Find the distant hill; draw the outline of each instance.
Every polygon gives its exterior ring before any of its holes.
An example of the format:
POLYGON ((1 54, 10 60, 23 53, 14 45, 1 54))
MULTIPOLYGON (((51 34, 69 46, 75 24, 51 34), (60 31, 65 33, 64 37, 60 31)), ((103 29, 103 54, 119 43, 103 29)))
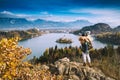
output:
POLYGON ((120 32, 120 26, 118 26, 112 30, 115 32, 120 32))
POLYGON ((69 22, 66 24, 72 27, 83 28, 81 27, 92 25, 92 23, 91 23, 87 20, 75 20, 77 21, 69 22))
POLYGON ((23 18, 0 18, 0 28, 17 28, 22 27, 20 28, 28 26, 28 24, 31 25, 31 22, 30 22, 23 18))
POLYGON ((90 21, 84 20, 78 20, 70 22, 60 22, 50 21, 39 19, 38 19, 34 21, 29 21, 24 18, 14 18, 0 17, 0 26, 1 30, 3 28, 9 28, 7 29, 12 28, 18 29, 21 28, 35 28, 33 27, 42 28, 75 28, 79 29, 85 26, 91 25, 93 23, 88 22, 90 21))
POLYGON ((97 23, 97 24, 89 26, 84 27, 81 29, 74 32, 72 33, 77 34, 87 31, 91 31, 91 33, 96 34, 103 32, 108 32, 112 31, 112 29, 108 24, 104 23, 97 23))
POLYGON ((20 40, 24 40, 29 39, 34 37, 39 36, 45 33, 38 30, 40 29, 34 28, 33 29, 23 30, 16 30, 4 31, 0 31, 0 40, 4 38, 13 38, 18 37, 22 39, 20 40))

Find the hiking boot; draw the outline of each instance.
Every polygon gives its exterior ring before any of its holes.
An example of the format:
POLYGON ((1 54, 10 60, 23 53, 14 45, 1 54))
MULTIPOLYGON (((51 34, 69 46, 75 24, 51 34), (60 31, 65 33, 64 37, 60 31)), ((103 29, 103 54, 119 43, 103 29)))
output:
POLYGON ((83 66, 86 66, 86 63, 83 63, 83 66))
POLYGON ((92 67, 91 63, 88 63, 88 66, 91 67, 92 67))

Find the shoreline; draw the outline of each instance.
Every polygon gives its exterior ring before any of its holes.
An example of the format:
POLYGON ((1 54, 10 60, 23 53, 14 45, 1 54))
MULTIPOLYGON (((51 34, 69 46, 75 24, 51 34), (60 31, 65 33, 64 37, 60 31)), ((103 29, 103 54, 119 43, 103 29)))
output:
POLYGON ((41 35, 46 33, 47 32, 43 32, 36 28, 31 28, 33 29, 21 30, 0 30, 0 40, 3 38, 12 38, 19 37, 20 39, 20 41, 22 41, 36 37, 41 36, 41 35))

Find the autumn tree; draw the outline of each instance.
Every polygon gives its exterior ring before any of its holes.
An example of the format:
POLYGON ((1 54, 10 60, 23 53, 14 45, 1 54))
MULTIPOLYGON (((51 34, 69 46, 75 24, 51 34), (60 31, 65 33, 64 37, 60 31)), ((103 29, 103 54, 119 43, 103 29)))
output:
POLYGON ((28 48, 24 48, 20 46, 18 46, 18 42, 19 38, 16 38, 8 39, 5 38, 1 40, 0 43, 0 79, 10 80, 16 77, 17 77, 18 72, 20 71, 19 66, 23 65, 24 64, 23 61, 24 58, 31 53, 31 50, 28 48))

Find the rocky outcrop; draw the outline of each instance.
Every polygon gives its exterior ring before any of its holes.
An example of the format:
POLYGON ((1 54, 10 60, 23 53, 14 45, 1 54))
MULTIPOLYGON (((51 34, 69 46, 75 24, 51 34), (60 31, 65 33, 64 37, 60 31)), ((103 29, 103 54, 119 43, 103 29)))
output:
POLYGON ((49 68, 52 73, 58 75, 56 74, 63 75, 64 76, 64 80, 115 80, 111 78, 106 76, 100 69, 92 67, 93 68, 91 68, 87 66, 83 66, 82 63, 74 62, 70 61, 67 57, 60 59, 53 64, 51 64, 49 68))

